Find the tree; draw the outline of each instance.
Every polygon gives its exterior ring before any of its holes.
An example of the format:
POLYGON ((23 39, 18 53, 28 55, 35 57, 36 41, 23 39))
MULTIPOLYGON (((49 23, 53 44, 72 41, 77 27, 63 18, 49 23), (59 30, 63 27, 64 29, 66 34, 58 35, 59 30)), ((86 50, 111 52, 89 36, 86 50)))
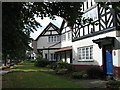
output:
POLYGON ((40 25, 35 19, 35 14, 37 17, 41 17, 42 19, 45 17, 50 17, 51 19, 55 19, 55 15, 62 17, 72 23, 74 22, 76 18, 82 14, 80 10, 81 4, 82 3, 55 3, 33 2, 35 3, 27 2, 19 2, 21 3, 15 2, 3 2, 2 5, 2 19, 3 17, 2 24, 3 29, 2 34, 2 43, 3 49, 2 47, 3 59, 4 59, 6 64, 7 55, 11 59, 21 59, 21 55, 25 54, 25 51, 30 48, 28 44, 29 44, 31 39, 30 38, 30 32, 32 32, 37 29, 36 28, 40 26, 40 25), (73 14, 74 12, 74 16, 73 14))
MULTIPOLYGON (((83 12, 81 11, 82 3, 83 2, 63 2, 65 3, 59 2, 50 2, 52 3, 44 2, 3 2, 2 5, 2 26, 3 30, 2 35, 2 46, 3 59, 4 59, 6 63, 6 59, 8 55, 10 59, 15 59, 15 58, 19 59, 21 58, 20 55, 22 55, 24 56, 26 50, 30 48, 28 44, 29 44, 31 39, 30 38, 30 32, 32 32, 37 29, 37 27, 41 26, 35 19, 35 14, 38 18, 39 16, 42 20, 45 17, 50 17, 51 19, 55 19, 55 15, 59 16, 63 18, 69 22, 69 26, 70 24, 72 26, 74 23, 81 24, 83 12)), ((116 5, 118 6, 115 6, 116 4, 113 5, 118 8, 119 4, 116 5)), ((90 18, 90 22, 92 21, 90 18)))
MULTIPOLYGON (((6 64, 6 60, 9 55, 9 59, 21 59, 22 57, 19 57, 22 55, 23 56, 24 53, 24 56, 26 51, 25 50, 30 48, 29 45, 28 46, 30 40, 29 35, 30 34, 28 30, 30 29, 25 30, 27 29, 25 29, 27 26, 27 22, 26 24, 25 20, 29 19, 20 15, 23 15, 19 13, 22 13, 21 10, 23 7, 24 3, 3 3, 2 6, 3 4, 2 8, 3 12, 2 13, 3 18, 2 23, 3 27, 2 25, 3 29, 2 34, 2 43, 3 49, 2 47, 3 58, 5 61, 5 66, 6 64), (22 19, 25 18, 24 20, 22 19)), ((23 10, 24 12, 24 9, 23 10)))

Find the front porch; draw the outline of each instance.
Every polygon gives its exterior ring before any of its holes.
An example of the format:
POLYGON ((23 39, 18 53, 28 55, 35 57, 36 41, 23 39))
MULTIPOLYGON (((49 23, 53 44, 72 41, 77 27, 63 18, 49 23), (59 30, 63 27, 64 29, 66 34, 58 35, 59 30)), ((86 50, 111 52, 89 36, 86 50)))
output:
POLYGON ((61 60, 68 63, 72 63, 72 47, 64 47, 66 48, 62 48, 55 51, 56 56, 56 60, 59 61, 61 60))

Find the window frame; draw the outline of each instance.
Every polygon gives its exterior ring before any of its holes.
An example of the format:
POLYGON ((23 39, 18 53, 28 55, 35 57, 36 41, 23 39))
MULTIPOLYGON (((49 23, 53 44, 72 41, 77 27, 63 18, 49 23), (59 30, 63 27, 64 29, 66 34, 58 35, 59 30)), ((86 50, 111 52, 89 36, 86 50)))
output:
POLYGON ((63 34, 62 35, 62 41, 66 41, 66 33, 65 33, 63 34))
POLYGON ((78 61, 94 61, 93 56, 93 46, 87 46, 83 47, 78 47, 77 50, 77 55, 78 61))
POLYGON ((69 30, 68 35, 68 40, 71 40, 71 32, 69 30))
POLYGON ((56 41, 59 42, 60 42, 60 36, 59 35, 55 36, 57 37, 56 41))
POLYGON ((48 53, 45 53, 45 59, 48 59, 48 53))
POLYGON ((60 36, 58 35, 54 35, 56 36, 48 36, 48 43, 60 42, 60 36))
POLYGON ((56 57, 55 53, 50 53, 50 61, 56 61, 56 57))
POLYGON ((98 16, 98 9, 96 4, 94 5, 89 9, 85 11, 84 12, 83 16, 85 19, 90 18, 94 20, 92 21, 95 21, 99 19, 98 16))

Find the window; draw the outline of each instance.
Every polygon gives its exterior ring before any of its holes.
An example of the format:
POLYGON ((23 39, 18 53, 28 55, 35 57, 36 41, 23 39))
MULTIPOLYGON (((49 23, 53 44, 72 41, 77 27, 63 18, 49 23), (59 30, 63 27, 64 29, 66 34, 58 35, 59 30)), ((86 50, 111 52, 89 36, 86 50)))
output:
POLYGON ((87 10, 88 8, 88 1, 86 2, 87 6, 87 10))
POLYGON ((91 6, 93 6, 93 4, 92 0, 91 1, 91 6))
POLYGON ((62 37, 62 41, 65 41, 66 39, 66 34, 63 34, 62 37))
POLYGON ((54 39, 52 35, 51 38, 51 42, 55 41, 52 39, 54 39))
POLYGON ((56 59, 56 55, 53 53, 49 54, 51 55, 51 61, 55 61, 56 59))
POLYGON ((61 41, 60 40, 60 36, 57 36, 57 42, 61 41))
POLYGON ((49 54, 45 53, 45 59, 48 59, 48 55, 49 54))
POLYGON ((92 6, 96 4, 95 1, 96 0, 86 0, 83 5, 83 9, 84 8, 83 10, 88 10, 91 9, 92 6))
POLYGON ((71 38, 71 32, 68 32, 68 40, 72 39, 71 38))
POLYGON ((60 36, 49 36, 48 38, 48 42, 59 42, 60 40, 60 36))
POLYGON ((93 46, 89 46, 87 47, 82 47, 81 49, 81 47, 77 49, 78 53, 78 60, 81 61, 86 61, 91 60, 89 61, 93 60, 93 46))
POLYGON ((48 42, 51 42, 51 37, 48 37, 48 42))
POLYGON ((87 18, 92 18, 94 21, 98 19, 98 11, 96 6, 95 8, 94 8, 87 12, 86 11, 84 15, 83 13, 83 18, 84 16, 87 20, 87 18))
POLYGON ((55 43, 57 41, 56 38, 57 40, 56 36, 52 37, 55 39, 53 39, 55 43))

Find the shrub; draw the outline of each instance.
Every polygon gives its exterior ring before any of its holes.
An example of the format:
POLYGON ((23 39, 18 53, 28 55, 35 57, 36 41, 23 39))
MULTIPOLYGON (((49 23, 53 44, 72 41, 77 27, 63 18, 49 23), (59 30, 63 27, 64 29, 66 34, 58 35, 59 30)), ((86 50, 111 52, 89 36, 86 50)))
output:
POLYGON ((65 67, 66 63, 62 61, 58 61, 57 63, 56 61, 57 67, 55 68, 60 69, 67 67, 66 66, 65 67))
POLYGON ((51 62, 46 59, 42 58, 41 59, 36 61, 34 65, 40 67, 45 67, 51 62))
POLYGON ((88 78, 88 76, 86 72, 84 71, 80 72, 74 72, 72 73, 72 77, 76 79, 88 78))
POLYGON ((10 63, 9 67, 10 66, 14 66, 14 63, 10 63))
POLYGON ((88 79, 88 75, 89 74, 85 73, 81 76, 86 79, 87 77, 88 79))
POLYGON ((56 74, 63 74, 67 73, 67 72, 72 70, 72 65, 62 61, 57 61, 59 62, 53 62, 49 65, 46 67, 48 67, 55 70, 56 74))
POLYGON ((120 81, 116 81, 110 80, 106 83, 107 88, 116 88, 120 89, 120 81))
POLYGON ((30 59, 30 62, 33 63, 35 62, 35 59, 30 59))
POLYGON ((95 67, 90 67, 92 68, 87 69, 87 73, 89 78, 96 79, 94 78, 99 78, 101 74, 101 70, 100 72, 99 68, 95 67))
POLYGON ((56 62, 57 66, 56 65, 56 69, 67 69, 69 71, 73 70, 72 69, 72 65, 68 63, 61 61, 56 62))
POLYGON ((72 64, 67 64, 66 67, 68 70, 68 71, 72 71, 73 69, 72 68, 72 64))
POLYGON ((109 80, 106 84, 111 85, 120 85, 120 81, 109 80))
POLYGON ((67 69, 56 69, 55 72, 56 70, 56 74, 62 75, 67 73, 67 69))
POLYGON ((82 78, 82 73, 80 72, 74 72, 72 75, 73 78, 78 79, 82 78))
POLYGON ((55 70, 57 66, 57 63, 56 62, 52 62, 50 61, 49 65, 46 66, 49 68, 55 70))

